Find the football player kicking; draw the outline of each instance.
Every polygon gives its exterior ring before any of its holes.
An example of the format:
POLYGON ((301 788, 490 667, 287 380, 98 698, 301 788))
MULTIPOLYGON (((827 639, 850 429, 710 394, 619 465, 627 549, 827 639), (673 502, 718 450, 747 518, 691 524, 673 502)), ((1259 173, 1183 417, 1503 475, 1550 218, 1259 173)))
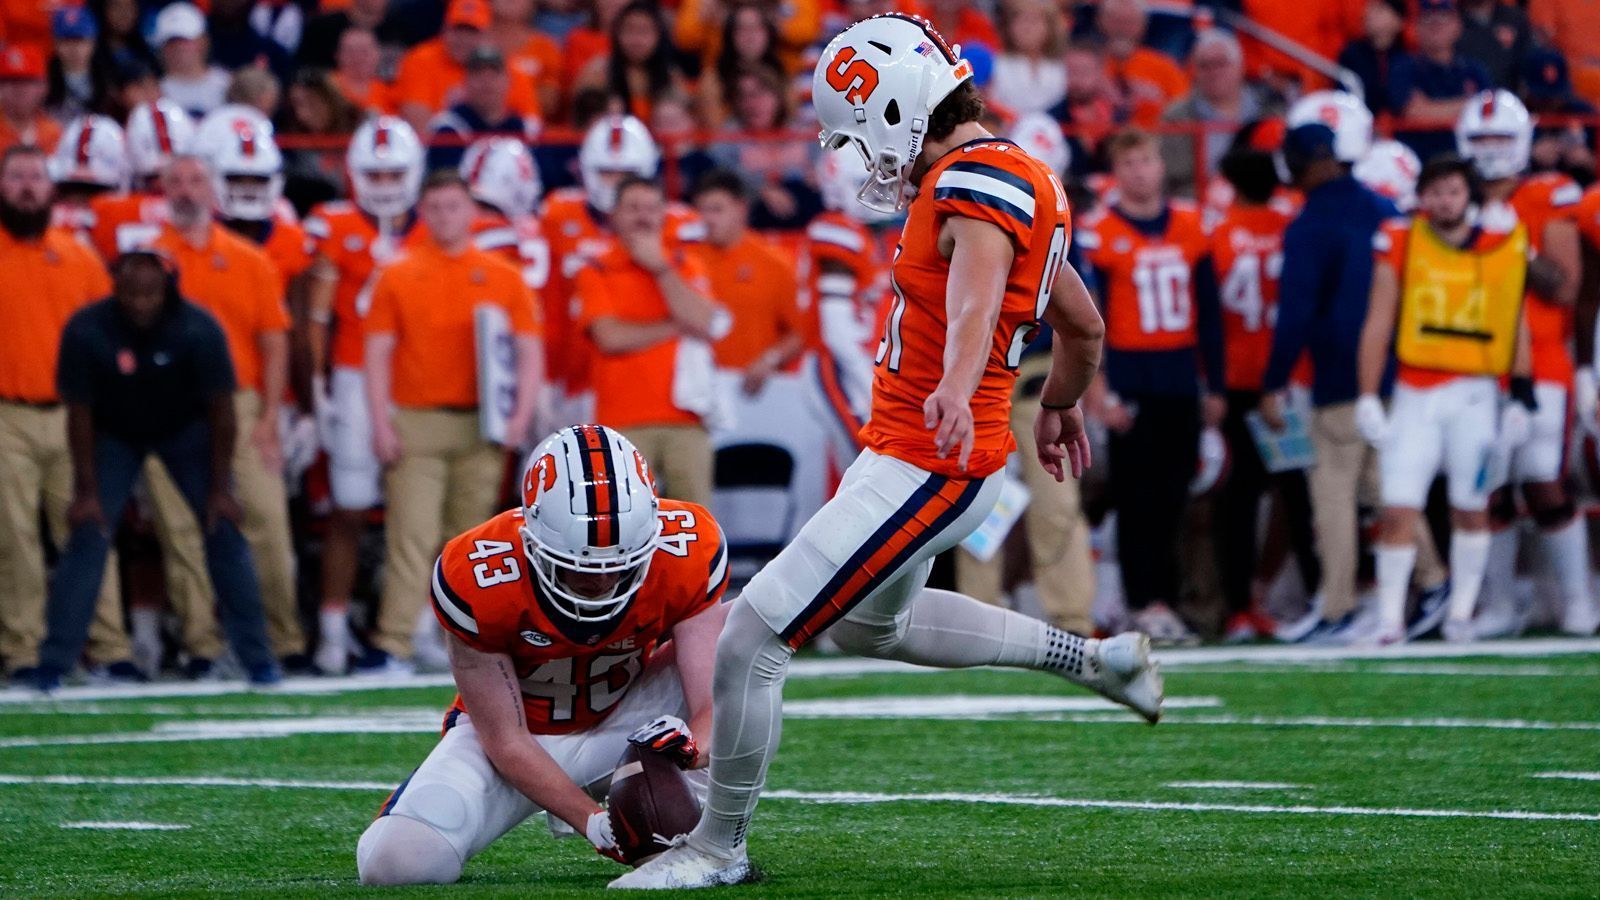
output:
POLYGON ((523 505, 449 541, 435 566, 432 584, 433 609, 445 629, 458 696, 445 718, 442 739, 418 769, 396 789, 358 842, 357 867, 364 884, 453 883, 471 857, 533 813, 547 811, 554 832, 562 821, 608 856, 619 852, 608 814, 594 798, 605 796, 613 768, 629 741, 669 755, 689 773, 697 792, 704 792, 706 759, 692 735, 709 732, 714 647, 725 618, 726 556, 721 529, 702 506, 657 498, 644 459, 622 435, 597 425, 580 425, 553 434, 535 450, 522 485, 523 505))
POLYGON ((1098 368, 1104 327, 1079 276, 1063 263, 1071 223, 1064 191, 1047 166, 978 125, 984 104, 971 83, 972 68, 921 18, 889 13, 846 28, 822 53, 812 90, 825 148, 857 148, 872 173, 858 198, 872 208, 898 209, 907 181, 917 186, 892 270, 894 302, 877 355, 871 418, 861 435, 866 448, 850 468, 837 493, 733 604, 717 648, 710 793, 701 822, 685 840, 610 886, 640 889, 694 888, 736 883, 750 876, 745 834, 781 731, 781 692, 791 654, 825 629, 848 652, 938 667, 1006 666, 1050 672, 1130 706, 1153 723, 1161 715, 1162 683, 1144 635, 1130 633, 1096 642, 956 593, 924 588, 934 557, 973 531, 996 502, 1011 441, 1009 410, 1018 359, 1041 318, 1054 329, 1053 359, 1035 426, 1038 461, 1055 476, 1079 475, 1090 459, 1078 401, 1098 368))

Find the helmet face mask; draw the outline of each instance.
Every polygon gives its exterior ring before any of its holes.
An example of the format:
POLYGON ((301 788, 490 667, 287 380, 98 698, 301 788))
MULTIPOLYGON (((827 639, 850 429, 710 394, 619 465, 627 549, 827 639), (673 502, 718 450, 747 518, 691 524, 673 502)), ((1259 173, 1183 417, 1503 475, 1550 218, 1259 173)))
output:
POLYGON ((1457 154, 1471 161, 1484 180, 1495 181, 1519 176, 1529 167, 1532 147, 1533 123, 1525 106, 1513 93, 1503 90, 1483 91, 1467 101, 1456 123, 1455 134, 1457 154))
POLYGON ((218 172, 217 201, 219 210, 225 218, 247 221, 266 221, 272 218, 282 189, 283 179, 281 175, 262 175, 234 172, 218 172))
MULTIPOLYGON (((524 551, 551 606, 575 621, 582 623, 604 622, 619 614, 643 585, 656 549, 654 536, 648 544, 622 556, 606 559, 587 559, 560 552, 536 539, 526 524, 520 530, 524 551), (597 591, 584 590, 585 583, 607 586, 597 591)), ((659 534, 659 520, 655 530, 659 534)))

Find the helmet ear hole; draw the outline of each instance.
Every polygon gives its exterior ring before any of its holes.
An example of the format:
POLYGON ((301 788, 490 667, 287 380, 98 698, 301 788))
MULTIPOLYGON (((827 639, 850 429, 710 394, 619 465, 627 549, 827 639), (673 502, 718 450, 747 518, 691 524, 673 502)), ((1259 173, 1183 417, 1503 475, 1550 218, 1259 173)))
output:
POLYGON ((897 100, 891 100, 887 105, 884 112, 884 118, 886 123, 891 126, 895 126, 899 124, 901 120, 901 111, 897 100))

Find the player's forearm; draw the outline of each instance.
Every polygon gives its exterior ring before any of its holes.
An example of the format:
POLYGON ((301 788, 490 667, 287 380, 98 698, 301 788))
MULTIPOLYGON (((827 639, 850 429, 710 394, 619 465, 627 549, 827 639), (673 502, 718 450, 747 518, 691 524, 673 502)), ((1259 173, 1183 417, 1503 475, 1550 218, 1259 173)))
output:
MULTIPOLYGON (((542 341, 538 338, 530 336, 519 336, 515 339, 516 357, 516 391, 512 420, 525 422, 530 420, 538 400, 544 367, 542 341)), ((511 436, 516 440, 523 436, 511 436)))
POLYGON ((1093 383, 1100 366, 1101 342, 1097 339, 1065 338, 1059 333, 1055 333, 1051 349, 1052 364, 1040 397, 1041 405, 1060 408, 1076 404, 1085 394, 1093 383))
POLYGON ((964 399, 969 399, 976 391, 989 360, 992 338, 998 317, 998 303, 988 304, 975 300, 969 300, 960 304, 958 313, 950 319, 946 337, 946 348, 943 359, 943 376, 938 387, 964 399))
POLYGON ((369 410, 375 420, 388 421, 390 417, 392 358, 395 341, 394 335, 369 335, 366 342, 365 355, 366 392, 369 410))
POLYGON ((90 405, 83 403, 69 403, 67 418, 67 436, 73 476, 74 493, 81 496, 98 496, 98 478, 94 459, 95 431, 90 405))
POLYGON ((287 385, 289 353, 289 340, 286 332, 279 331, 259 334, 258 347, 262 358, 261 421, 276 423, 287 385))
POLYGON ((306 301, 307 311, 306 336, 312 376, 324 376, 327 372, 327 352, 332 320, 332 311, 337 283, 332 265, 323 258, 319 258, 310 271, 306 280, 306 301))
POLYGON ((617 319, 608 318, 596 320, 589 328, 590 337, 601 352, 609 354, 622 354, 644 350, 676 337, 681 333, 677 323, 671 320, 647 323, 625 322, 617 319))
POLYGON ((512 735, 494 742, 484 741, 485 752, 494 768, 520 792, 539 807, 553 814, 577 830, 579 834, 584 834, 588 817, 599 808, 599 804, 578 786, 571 779, 529 733, 524 731, 520 736, 512 735))
POLYGON ((1585 244, 1582 253, 1582 278, 1576 301, 1575 326, 1575 352, 1578 365, 1584 366, 1594 365, 1597 319, 1600 319, 1600 253, 1585 244))
POLYGON ((1400 284, 1398 275, 1392 267, 1381 262, 1374 269, 1367 314, 1359 339, 1357 362, 1358 388, 1361 394, 1377 394, 1381 387, 1382 379, 1388 364, 1398 310, 1400 284))
POLYGON ((701 339, 714 339, 712 333, 714 321, 719 308, 714 302, 699 293, 673 269, 669 268, 655 279, 667 302, 670 313, 680 328, 701 339))

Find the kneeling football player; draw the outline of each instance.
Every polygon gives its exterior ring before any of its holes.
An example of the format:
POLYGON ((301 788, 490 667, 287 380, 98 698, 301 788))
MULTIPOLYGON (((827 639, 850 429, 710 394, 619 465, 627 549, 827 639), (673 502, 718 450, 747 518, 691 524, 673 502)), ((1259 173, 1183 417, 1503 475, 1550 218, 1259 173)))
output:
POLYGON ((619 851, 609 816, 595 798, 604 796, 613 768, 629 741, 673 755, 703 797, 707 756, 695 746, 693 734, 709 734, 715 644, 725 617, 726 557, 721 529, 704 507, 657 498, 644 459, 626 438, 602 426, 582 425, 549 436, 534 452, 523 485, 523 505, 449 541, 435 566, 431 590, 434 611, 448 634, 451 668, 460 693, 445 718, 442 739, 422 764, 389 798, 356 847, 359 876, 365 884, 451 883, 458 879, 467 860, 526 818, 541 810, 585 836, 604 855, 619 851))

